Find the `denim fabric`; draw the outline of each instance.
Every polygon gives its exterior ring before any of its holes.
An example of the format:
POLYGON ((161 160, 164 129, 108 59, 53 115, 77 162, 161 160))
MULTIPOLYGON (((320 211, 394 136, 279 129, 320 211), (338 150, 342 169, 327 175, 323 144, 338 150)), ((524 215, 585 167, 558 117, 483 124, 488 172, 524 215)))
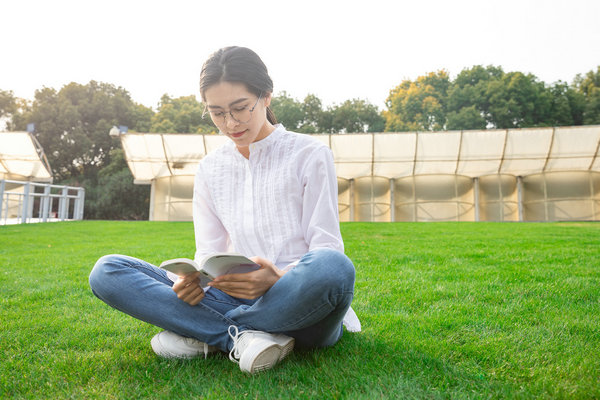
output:
POLYGON ((286 273, 271 289, 258 299, 250 300, 235 298, 215 288, 208 289, 204 298, 196 307, 179 300, 171 288, 173 283, 167 276, 166 272, 142 260, 122 255, 108 255, 99 259, 90 274, 89 280, 93 293, 108 305, 133 317, 186 337, 192 337, 228 352, 233 344, 228 333, 229 325, 235 325, 241 331, 250 329, 274 333, 282 333, 296 338, 296 347, 306 348, 330 346, 336 343, 342 335, 342 321, 352 301, 355 275, 354 264, 343 254, 334 250, 321 248, 308 252, 293 269, 286 273))

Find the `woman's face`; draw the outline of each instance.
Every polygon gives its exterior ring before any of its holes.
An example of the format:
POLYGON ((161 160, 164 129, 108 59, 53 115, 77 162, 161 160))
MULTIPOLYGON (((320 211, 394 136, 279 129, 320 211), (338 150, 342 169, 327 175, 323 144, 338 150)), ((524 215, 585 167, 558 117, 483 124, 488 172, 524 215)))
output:
POLYGON ((231 139, 242 154, 248 157, 250 144, 265 138, 275 129, 266 118, 266 109, 271 100, 271 93, 263 93, 260 99, 255 95, 249 92, 243 83, 221 82, 206 89, 204 93, 205 103, 213 121, 220 131, 231 139), (233 119, 231 114, 241 116, 248 115, 248 118, 233 119))

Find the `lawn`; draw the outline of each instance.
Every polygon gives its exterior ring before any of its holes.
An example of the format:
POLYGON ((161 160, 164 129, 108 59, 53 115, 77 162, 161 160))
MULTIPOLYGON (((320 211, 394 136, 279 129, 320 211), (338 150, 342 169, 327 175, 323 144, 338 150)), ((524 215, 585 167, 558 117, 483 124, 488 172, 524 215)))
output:
POLYGON ((342 223, 347 253, 358 269, 354 307, 363 324, 362 333, 347 333, 334 348, 294 353, 275 369, 253 376, 246 375, 224 356, 184 361, 163 360, 154 355, 148 341, 159 329, 112 310, 92 295, 86 279, 96 259, 107 253, 124 253, 155 263, 174 257, 194 257, 193 228, 191 223, 82 221, 78 222, 0 226, 0 398, 46 399, 221 398, 361 399, 386 398, 600 398, 600 223, 342 223))

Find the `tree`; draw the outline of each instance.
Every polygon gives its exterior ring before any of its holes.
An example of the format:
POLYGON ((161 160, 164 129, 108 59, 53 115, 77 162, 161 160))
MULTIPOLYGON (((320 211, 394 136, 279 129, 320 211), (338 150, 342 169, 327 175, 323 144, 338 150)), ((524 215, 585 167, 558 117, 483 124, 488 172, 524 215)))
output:
POLYGON ((28 122, 35 123, 35 135, 46 153, 56 182, 70 185, 83 186, 86 191, 85 218, 137 219, 147 218, 149 195, 148 188, 134 185, 131 174, 125 162, 119 139, 110 137, 108 133, 113 125, 126 125, 133 131, 147 131, 150 126, 153 111, 147 107, 134 103, 126 90, 109 84, 92 81, 85 85, 74 83, 67 84, 59 91, 49 88, 38 90, 32 103, 22 102, 17 106, 21 109, 13 115, 11 128, 23 130, 28 122))
POLYGON ((551 95, 546 89, 544 83, 539 81, 531 74, 526 75, 520 72, 511 72, 503 75, 501 79, 490 81, 488 85, 486 94, 489 104, 489 122, 493 127, 501 129, 530 127, 550 125, 551 95))
POLYGON ((113 125, 126 125, 134 130, 139 126, 147 126, 149 112, 140 112, 143 106, 136 105, 131 99, 129 94, 125 89, 108 84, 92 81, 85 85, 74 83, 66 84, 58 93, 55 89, 45 88, 36 91, 33 103, 13 118, 14 128, 24 130, 27 123, 35 123, 35 135, 44 149, 56 180, 60 181, 68 178, 87 177, 95 177, 100 169, 110 162, 110 151, 120 147, 120 141, 107 135, 113 125))
POLYGON ((584 124, 600 124, 600 66, 598 66, 596 70, 589 71, 585 76, 577 75, 573 85, 576 91, 584 96, 585 100, 583 119, 584 124))
POLYGON ((391 90, 386 102, 388 110, 383 113, 386 122, 385 131, 392 131, 443 130, 446 123, 446 108, 447 92, 450 85, 450 80, 447 71, 442 70, 437 72, 432 72, 424 76, 418 77, 415 81, 405 80, 395 88, 391 90))
POLYGON ((330 132, 335 133, 353 133, 376 132, 383 132, 385 125, 385 121, 378 109, 373 105, 364 100, 356 99, 344 101, 341 105, 330 107, 329 112, 331 115, 331 127, 330 132))
POLYGON ((14 96, 12 91, 8 91, 0 90, 0 130, 2 130, 4 121, 10 117, 17 109, 17 101, 14 96))
POLYGON ((204 108, 203 104, 197 100, 194 95, 172 98, 166 94, 161 97, 158 110, 152 117, 150 132, 167 133, 216 133, 216 129, 212 123, 209 117, 203 118, 204 108))
POLYGON ((548 88, 552 96, 551 113, 549 124, 553 126, 561 126, 582 125, 584 120, 585 96, 564 82, 558 81, 548 88))
POLYGON ((316 95, 308 94, 302 103, 290 96, 285 91, 274 97, 271 103, 271 107, 276 116, 278 121, 290 130, 303 133, 340 133, 363 132, 379 132, 383 130, 385 122, 378 109, 373 105, 363 100, 358 99, 348 100, 340 105, 334 105, 323 111, 321 100, 316 95))
POLYGON ((504 74, 503 70, 499 67, 492 66, 484 67, 479 64, 469 69, 463 69, 452 83, 448 91, 447 109, 448 113, 448 120, 447 129, 485 129, 491 122, 491 118, 489 110, 490 106, 488 95, 488 87, 491 82, 501 79, 504 74))
POLYGON ((133 177, 125 161, 123 149, 113 149, 111 153, 111 163, 98 172, 97 184, 86 184, 86 198, 84 215, 88 219, 106 219, 147 220, 149 215, 150 185, 134 185, 133 177))
POLYGON ((6 117, 11 115, 16 109, 16 100, 14 96, 12 91, 8 91, 0 90, 0 118, 6 117))
POLYGON ((564 117, 564 107, 558 105, 553 109, 553 93, 533 75, 516 72, 505 73, 500 67, 491 66, 485 67, 479 65, 462 71, 456 78, 448 91, 447 111, 448 119, 447 129, 515 128, 553 125, 553 111, 562 112, 564 117))
POLYGON ((324 120, 325 116, 320 98, 313 94, 308 94, 305 98, 302 104, 302 109, 304 117, 302 124, 298 129, 298 132, 307 133, 315 133, 324 132, 323 126, 326 124, 324 120))
POLYGON ((272 98, 270 107, 275 115, 278 122, 284 125, 288 129, 292 131, 298 131, 304 122, 305 116, 302 103, 293 98, 283 91, 272 98))
POLYGON ((487 123, 481 112, 476 105, 463 106, 458 112, 454 111, 448 112, 447 119, 447 129, 449 130, 486 129, 487 123))

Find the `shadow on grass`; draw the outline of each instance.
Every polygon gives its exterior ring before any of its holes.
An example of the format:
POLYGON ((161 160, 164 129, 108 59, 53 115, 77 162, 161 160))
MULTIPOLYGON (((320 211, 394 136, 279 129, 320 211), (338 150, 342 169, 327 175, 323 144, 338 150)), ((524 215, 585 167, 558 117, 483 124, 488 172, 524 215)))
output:
POLYGON ((289 371, 296 371, 296 376, 303 385, 303 390, 318 394, 347 398, 400 398, 495 397, 522 395, 529 396, 514 385, 497 381, 483 373, 473 373, 449 361, 438 358, 408 344, 399 343, 398 337, 390 337, 389 341, 365 332, 361 333, 347 333, 335 347, 310 351, 298 351, 293 354, 285 367, 289 371))

